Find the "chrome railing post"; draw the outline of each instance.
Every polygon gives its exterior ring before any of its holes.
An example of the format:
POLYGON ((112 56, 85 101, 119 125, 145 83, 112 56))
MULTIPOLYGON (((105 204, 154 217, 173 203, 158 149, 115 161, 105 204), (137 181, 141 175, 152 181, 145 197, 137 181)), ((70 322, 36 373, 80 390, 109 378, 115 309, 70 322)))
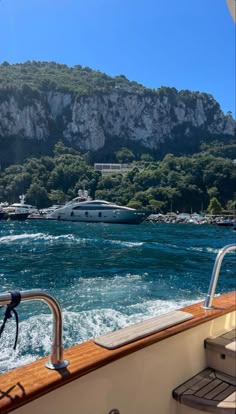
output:
POLYGON ((219 251, 216 258, 213 269, 209 287, 207 296, 206 297, 204 304, 201 308, 207 309, 211 309, 215 308, 212 305, 214 295, 221 267, 222 262, 224 257, 226 253, 231 251, 236 250, 236 245, 234 244, 229 244, 231 245, 227 245, 221 249, 219 251))
MULTIPOLYGON (((51 356, 50 360, 46 363, 46 367, 50 369, 55 369, 55 370, 63 368, 67 366, 69 362, 63 359, 63 346, 62 331, 63 327, 62 314, 60 306, 56 299, 52 296, 48 294, 41 290, 30 290, 28 291, 21 291, 21 301, 41 300, 46 303, 49 307, 53 315, 53 343, 51 352, 51 356)), ((7 305, 11 303, 11 293, 0 294, 0 306, 7 305)))

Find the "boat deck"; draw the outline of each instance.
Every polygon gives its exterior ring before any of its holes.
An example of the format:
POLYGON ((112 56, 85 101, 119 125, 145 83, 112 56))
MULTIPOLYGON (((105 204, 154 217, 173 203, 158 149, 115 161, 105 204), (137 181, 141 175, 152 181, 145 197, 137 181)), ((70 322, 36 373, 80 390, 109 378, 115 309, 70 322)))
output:
POLYGON ((77 379, 110 363, 163 340, 220 317, 229 313, 236 309, 236 292, 231 292, 215 298, 214 303, 215 308, 211 310, 202 309, 199 303, 180 309, 183 311, 192 314, 193 318, 144 337, 133 342, 112 350, 107 349, 96 344, 93 340, 77 345, 65 350, 64 357, 70 362, 69 366, 59 371, 53 371, 45 368, 45 364, 48 359, 48 356, 4 374, 0 375, 0 410, 1 414, 6 414, 28 403, 45 394, 77 379))

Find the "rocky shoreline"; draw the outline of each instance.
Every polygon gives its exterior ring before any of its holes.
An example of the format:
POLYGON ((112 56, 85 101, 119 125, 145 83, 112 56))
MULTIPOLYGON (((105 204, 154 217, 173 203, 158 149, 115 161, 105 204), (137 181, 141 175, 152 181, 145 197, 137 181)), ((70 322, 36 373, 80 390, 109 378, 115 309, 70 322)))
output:
POLYGON ((179 214, 173 213, 167 213, 166 215, 162 214, 151 214, 146 220, 153 223, 158 223, 191 224, 210 224, 222 226, 236 226, 236 218, 232 215, 228 216, 216 215, 201 215, 196 213, 192 214, 183 213, 179 214))

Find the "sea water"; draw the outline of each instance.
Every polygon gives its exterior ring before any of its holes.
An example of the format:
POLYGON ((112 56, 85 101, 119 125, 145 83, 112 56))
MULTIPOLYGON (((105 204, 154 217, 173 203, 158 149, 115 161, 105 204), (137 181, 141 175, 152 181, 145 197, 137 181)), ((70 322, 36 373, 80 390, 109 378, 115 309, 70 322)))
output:
MULTIPOLYGON (((235 243, 236 233, 233 229, 209 225, 179 224, 155 224, 146 222, 139 225, 76 223, 39 220, 29 220, 25 222, 0 221, 0 293, 17 290, 42 289, 56 298, 59 302, 63 311, 65 348, 105 333, 204 299, 207 292, 214 262, 219 249, 228 244, 235 243)), ((17 309, 19 316, 19 337, 16 351, 13 350, 15 331, 14 317, 8 322, 0 340, 0 373, 21 365, 50 353, 52 329, 52 317, 46 304, 37 301, 20 304, 17 309)), ((226 254, 217 286, 217 294, 235 289, 235 252, 226 254)), ((0 325, 3 318, 5 307, 0 312, 0 325)))

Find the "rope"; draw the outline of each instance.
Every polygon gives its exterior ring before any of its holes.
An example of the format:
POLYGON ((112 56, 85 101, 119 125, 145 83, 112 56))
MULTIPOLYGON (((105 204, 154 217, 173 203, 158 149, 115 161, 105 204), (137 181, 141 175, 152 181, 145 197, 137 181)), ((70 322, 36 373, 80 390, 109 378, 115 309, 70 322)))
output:
POLYGON ((0 328, 0 338, 4 330, 7 320, 11 318, 12 317, 12 313, 14 314, 16 323, 16 331, 15 340, 13 348, 15 351, 16 347, 18 338, 19 326, 19 320, 17 312, 15 309, 15 307, 17 307, 21 301, 21 295, 19 291, 12 291, 14 292, 10 292, 11 296, 11 303, 7 305, 7 306, 4 317, 3 322, 0 328))

